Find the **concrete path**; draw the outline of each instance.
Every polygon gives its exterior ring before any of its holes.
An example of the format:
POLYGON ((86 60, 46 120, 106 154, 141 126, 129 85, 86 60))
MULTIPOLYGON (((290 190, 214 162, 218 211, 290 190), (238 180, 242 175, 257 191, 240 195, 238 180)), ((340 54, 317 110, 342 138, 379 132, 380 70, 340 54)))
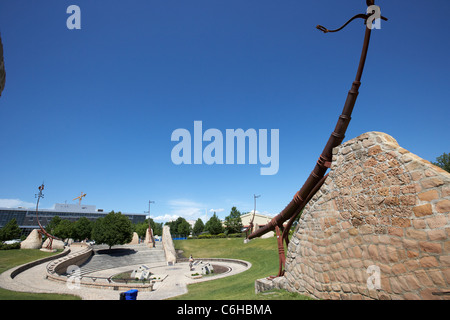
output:
MULTIPOLYGON (((217 262, 219 261, 215 261, 211 264, 226 266, 230 268, 229 272, 212 276, 204 277, 200 279, 193 279, 185 275, 190 274, 189 269, 188 262, 177 263, 173 266, 166 266, 165 261, 155 260, 157 261, 147 260, 147 264, 140 259, 146 256, 149 257, 159 249, 149 254, 150 251, 156 248, 146 248, 144 244, 139 247, 126 246, 126 248, 135 250, 132 260, 123 255, 121 260, 116 255, 110 259, 109 264, 105 264, 106 269, 98 270, 97 267, 93 268, 88 264, 100 262, 94 255, 90 261, 81 267, 82 270, 88 271, 88 276, 107 277, 123 272, 135 269, 144 264, 151 269, 152 273, 165 276, 164 280, 160 282, 156 282, 151 292, 139 292, 137 300, 161 300, 187 293, 187 285, 193 283, 212 280, 236 274, 244 271, 250 268, 251 264, 247 262, 247 266, 232 260, 217 262), (116 264, 112 265, 111 260, 115 260, 116 264), (133 263, 139 260, 139 263, 133 263)), ((84 300, 118 300, 120 296, 120 292, 109 289, 100 289, 87 287, 83 287, 71 289, 66 284, 45 279, 47 262, 43 264, 33 267, 19 274, 13 279, 9 276, 16 267, 5 272, 0 275, 0 286, 8 290, 37 293, 47 293, 70 294, 79 296, 84 300)), ((103 262, 106 263, 108 257, 102 256, 103 262)), ((200 272, 200 269, 193 272, 200 272)))

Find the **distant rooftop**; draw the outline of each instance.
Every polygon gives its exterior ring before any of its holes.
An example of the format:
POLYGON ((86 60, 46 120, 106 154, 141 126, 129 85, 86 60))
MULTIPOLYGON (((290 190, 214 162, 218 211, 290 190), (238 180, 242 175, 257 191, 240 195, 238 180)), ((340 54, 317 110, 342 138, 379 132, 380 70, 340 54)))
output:
MULTIPOLYGON (((63 203, 65 204, 56 203, 53 208, 39 208, 39 211, 58 212, 84 213, 92 213, 103 212, 103 209, 96 209, 96 205, 75 204, 71 204, 63 203)), ((9 208, 5 207, 0 209, 13 210, 18 210, 35 211, 35 208, 29 208, 18 206, 20 207, 14 208, 9 208)))
MULTIPOLYGON (((56 203, 54 209, 54 211, 65 212, 98 212, 95 205, 75 204, 69 204, 65 203, 65 204, 56 203)), ((104 210, 100 209, 98 210, 101 212, 104 210)))
MULTIPOLYGON (((39 208, 39 212, 72 213, 102 213, 106 214, 110 212, 104 212, 104 209, 97 209, 95 205, 75 204, 60 203, 56 203, 53 208, 39 208)), ((23 207, 19 206, 14 208, 8 207, 0 207, 0 210, 20 211, 24 211, 31 212, 36 210, 35 208, 31 208, 23 207)), ((142 213, 131 213, 119 211, 123 214, 128 215, 146 215, 142 213)))

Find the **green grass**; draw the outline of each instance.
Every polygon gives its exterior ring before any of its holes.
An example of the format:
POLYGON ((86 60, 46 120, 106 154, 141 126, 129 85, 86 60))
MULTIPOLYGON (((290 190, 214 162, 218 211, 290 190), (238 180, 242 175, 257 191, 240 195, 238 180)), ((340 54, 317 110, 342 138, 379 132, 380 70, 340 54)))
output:
MULTIPOLYGON (((0 273, 1 273, 14 267, 59 253, 61 251, 54 253, 43 252, 37 249, 35 250, 0 250, 0 273)), ((0 288, 0 300, 80 300, 80 298, 76 296, 69 295, 51 294, 38 294, 19 292, 10 291, 2 288, 0 288)))
POLYGON ((252 267, 248 270, 239 274, 215 280, 189 285, 187 294, 173 298, 183 300, 262 300, 303 300, 311 298, 294 293, 290 293, 284 290, 275 290, 268 293, 255 294, 255 289, 254 284, 256 279, 262 278, 277 274, 279 265, 276 237, 265 239, 255 239, 246 244, 243 243, 243 238, 182 240, 174 241, 175 248, 183 250, 184 256, 188 257, 192 254, 194 258, 229 258, 245 260, 251 263, 252 267))

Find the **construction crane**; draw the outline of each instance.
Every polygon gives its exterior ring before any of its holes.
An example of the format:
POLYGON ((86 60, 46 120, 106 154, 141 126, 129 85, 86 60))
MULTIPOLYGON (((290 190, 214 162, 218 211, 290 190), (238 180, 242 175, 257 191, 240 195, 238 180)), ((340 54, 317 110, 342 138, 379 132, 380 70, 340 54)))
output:
POLYGON ((80 196, 73 199, 73 200, 77 200, 78 198, 79 202, 79 205, 81 205, 82 198, 86 196, 86 194, 82 194, 84 193, 82 191, 80 196))

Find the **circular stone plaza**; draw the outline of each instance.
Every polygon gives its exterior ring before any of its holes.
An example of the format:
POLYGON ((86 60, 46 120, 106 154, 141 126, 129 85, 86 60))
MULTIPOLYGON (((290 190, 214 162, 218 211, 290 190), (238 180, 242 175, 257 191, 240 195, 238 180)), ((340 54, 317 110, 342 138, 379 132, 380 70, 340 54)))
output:
POLYGON ((75 243, 65 248, 63 252, 52 257, 40 260, 10 269, 0 274, 0 287, 8 290, 35 293, 46 293, 69 294, 79 296, 84 300, 120 300, 120 293, 133 289, 138 289, 137 300, 162 300, 187 293, 187 285, 199 282, 212 280, 236 274, 244 271, 251 267, 250 263, 242 260, 224 259, 207 259, 195 258, 191 270, 188 259, 179 259, 173 264, 166 261, 162 243, 157 241, 155 247, 149 247, 144 243, 132 245, 115 246, 110 250, 105 246, 97 246, 83 245, 75 243), (125 279, 117 279, 117 275, 141 269, 150 272, 152 280, 145 283, 133 281, 129 277, 125 279), (213 267, 215 272, 202 276, 205 267, 213 267))

